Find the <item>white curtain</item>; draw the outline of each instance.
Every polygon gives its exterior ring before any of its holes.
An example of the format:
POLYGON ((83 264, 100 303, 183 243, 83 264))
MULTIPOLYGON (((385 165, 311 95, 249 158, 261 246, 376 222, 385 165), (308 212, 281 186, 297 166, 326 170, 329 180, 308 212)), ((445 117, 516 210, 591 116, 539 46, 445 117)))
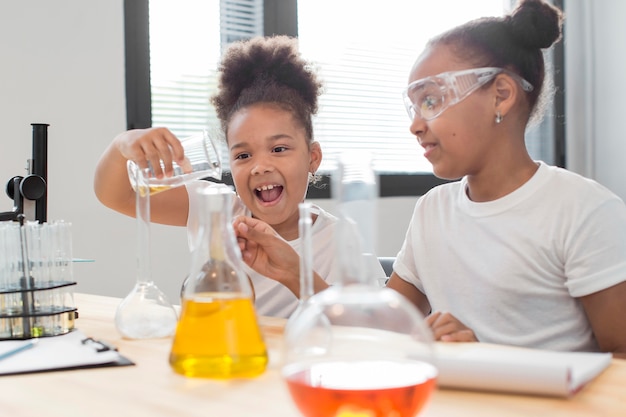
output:
POLYGON ((625 127, 626 117, 624 100, 626 96, 626 26, 623 19, 626 14, 626 2, 622 0, 567 0, 564 7, 566 15, 565 34, 566 116, 567 156, 568 168, 596 180, 626 200, 626 131, 625 127))
POLYGON ((597 107, 594 101, 594 64, 596 60, 594 56, 594 10, 592 2, 587 0, 566 0, 564 6, 566 17, 564 25, 565 39, 564 45, 565 65, 565 109, 566 131, 566 168, 591 178, 595 177, 595 112, 597 107))

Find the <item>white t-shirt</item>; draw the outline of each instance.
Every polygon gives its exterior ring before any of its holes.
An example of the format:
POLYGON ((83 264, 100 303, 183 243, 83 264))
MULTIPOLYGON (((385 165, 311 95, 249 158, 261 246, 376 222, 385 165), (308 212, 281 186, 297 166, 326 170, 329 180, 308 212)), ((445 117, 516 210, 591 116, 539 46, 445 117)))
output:
POLYGON ((600 184, 563 169, 541 164, 531 179, 517 190, 495 201, 477 203, 468 199, 466 180, 435 187, 418 200, 405 240, 393 269, 403 279, 414 285, 427 296, 434 311, 448 311, 474 331, 480 341, 567 351, 597 351, 598 347, 579 297, 603 290, 626 280, 626 207, 623 201, 600 184))
MULTIPOLYGON (((311 211, 318 216, 311 228, 311 232, 313 255, 313 268, 329 285, 340 283, 339 262, 335 234, 337 223, 337 218, 314 204, 311 211)), ((256 272, 244 264, 245 269, 253 284, 255 295, 255 307, 258 315, 288 318, 298 306, 298 298, 286 287, 279 283, 256 272)), ((204 181, 198 181, 187 185, 187 189, 189 196, 189 210, 187 226, 189 246, 193 251, 193 244, 198 226, 197 222, 199 218, 199 201, 197 197, 197 187, 207 186, 208 182, 204 181)), ((367 269, 371 272, 370 277, 385 278, 385 272, 375 256, 365 259, 367 269)), ((240 215, 250 216, 250 212, 237 196, 233 200, 233 218, 240 215)), ((296 252, 300 253, 301 240, 299 238, 287 242, 296 252)))

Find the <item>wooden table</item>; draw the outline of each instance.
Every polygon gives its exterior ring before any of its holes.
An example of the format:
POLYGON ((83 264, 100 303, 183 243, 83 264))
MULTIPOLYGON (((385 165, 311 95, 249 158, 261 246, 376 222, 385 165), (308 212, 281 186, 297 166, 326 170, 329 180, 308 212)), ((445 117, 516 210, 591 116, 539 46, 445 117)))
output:
MULTIPOLYGON (((120 300, 116 298, 79 294, 74 295, 80 316, 75 326, 89 336, 106 341, 118 347, 121 353, 135 362, 135 366, 90 369, 0 377, 0 416, 13 417, 162 417, 239 417, 271 416, 276 417, 300 417, 299 413, 292 402, 278 371, 284 319, 261 318, 261 324, 270 353, 270 364, 267 371, 257 379, 226 382, 186 378, 174 373, 167 362, 172 339, 129 340, 121 339, 113 324, 114 311, 120 300)), ((419 417, 477 416, 484 417, 548 416, 552 417, 601 416, 626 416, 626 360, 614 360, 609 368, 573 398, 565 399, 510 395, 439 389, 419 417)))

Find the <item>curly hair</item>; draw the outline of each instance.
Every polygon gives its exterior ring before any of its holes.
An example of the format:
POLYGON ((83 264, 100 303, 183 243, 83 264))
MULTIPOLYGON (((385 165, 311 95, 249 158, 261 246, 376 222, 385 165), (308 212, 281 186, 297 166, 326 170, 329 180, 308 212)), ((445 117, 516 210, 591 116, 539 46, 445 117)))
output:
POLYGON ((318 97, 322 92, 322 83, 318 78, 312 65, 302 58, 298 50, 297 39, 281 35, 268 37, 257 37, 231 44, 225 52, 219 67, 219 82, 217 94, 212 97, 211 101, 215 108, 223 130, 227 137, 228 124, 234 113, 243 108, 259 103, 273 104, 292 113, 295 119, 303 126, 309 143, 313 141, 312 117, 318 112, 318 97))
POLYGON ((480 18, 454 28, 430 40, 428 45, 444 44, 452 47, 456 54, 461 60, 472 63, 478 67, 501 67, 513 71, 531 83, 535 88, 527 94, 530 111, 530 119, 534 123, 541 119, 545 107, 553 91, 551 80, 545 80, 545 64, 542 50, 550 47, 561 39, 562 34, 563 14, 561 10, 541 0, 520 0, 515 9, 508 16, 480 18))

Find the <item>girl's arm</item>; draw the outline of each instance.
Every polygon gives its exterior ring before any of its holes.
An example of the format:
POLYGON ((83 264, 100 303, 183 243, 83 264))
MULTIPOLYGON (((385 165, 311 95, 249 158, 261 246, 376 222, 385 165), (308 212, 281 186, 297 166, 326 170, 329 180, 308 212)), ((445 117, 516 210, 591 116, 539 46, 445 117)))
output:
POLYGON ((592 327, 595 336, 602 351, 608 352, 612 352, 614 357, 626 360, 626 282, 621 283, 603 290, 580 298, 592 327))
MULTIPOLYGON (((164 128, 151 128, 126 131, 115 138, 104 152, 97 164, 94 179, 94 191, 101 203, 110 208, 131 217, 135 217, 135 193, 129 181, 127 169, 127 160, 134 160, 140 168, 146 168, 149 161, 155 169, 155 175, 160 176, 171 174, 172 161, 177 161, 183 159, 183 151, 179 140, 168 130, 164 128), (159 160, 165 161, 166 172, 161 171, 159 160)), ((167 191, 153 195, 150 199, 151 211, 151 221, 164 224, 186 226, 188 207, 188 197, 185 187, 178 187, 167 191)))
POLYGON ((424 316, 430 315, 431 307, 426 296, 413 285, 402 279, 396 272, 392 272, 392 273, 386 286, 397 291, 403 295, 417 307, 424 316))

